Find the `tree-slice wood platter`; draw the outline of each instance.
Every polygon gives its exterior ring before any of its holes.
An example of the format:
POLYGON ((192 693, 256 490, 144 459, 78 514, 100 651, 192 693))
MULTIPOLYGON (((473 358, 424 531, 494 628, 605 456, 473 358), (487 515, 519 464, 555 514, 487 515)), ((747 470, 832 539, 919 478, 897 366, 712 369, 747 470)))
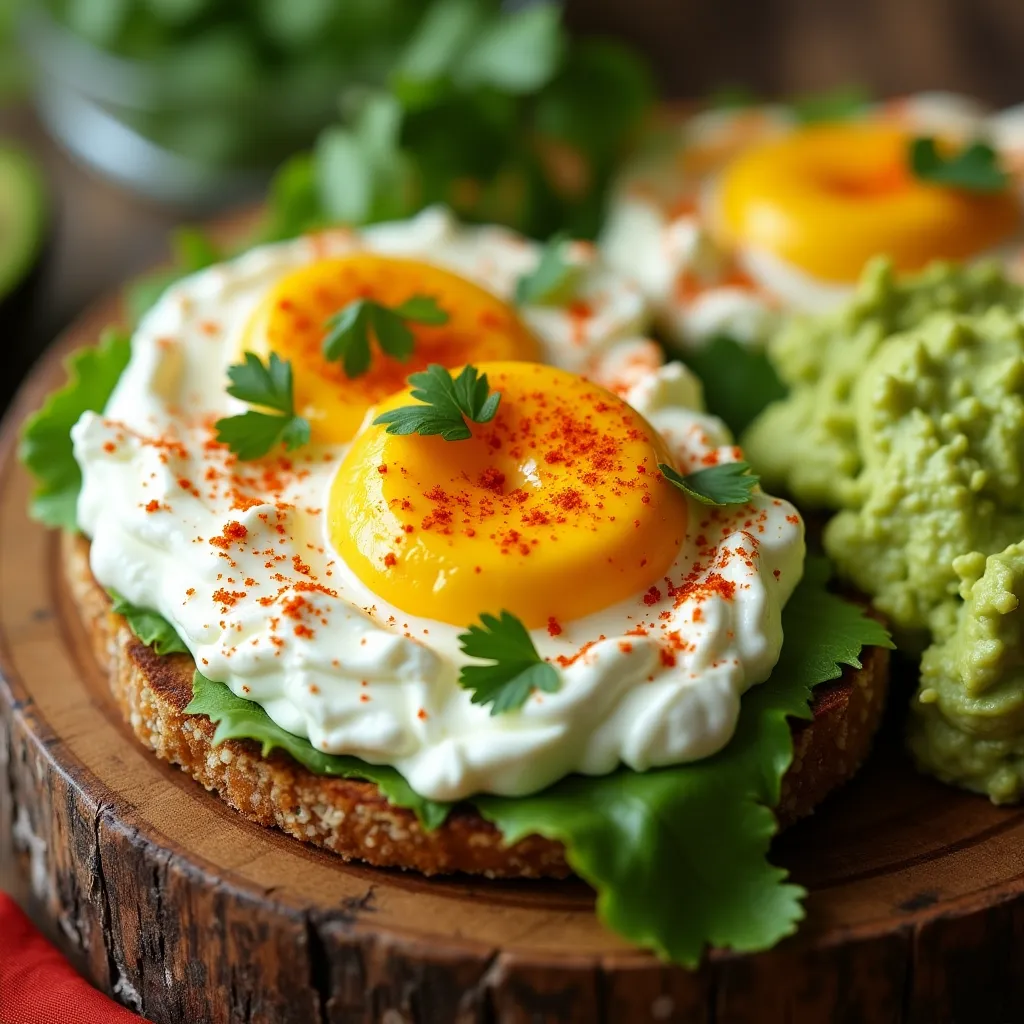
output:
MULTIPOLYGON (((14 458, 19 422, 62 377, 61 356, 118 314, 116 303, 105 303, 83 318, 37 369, 6 419, 0 445, 0 858, 7 858, 35 915, 92 983, 159 1024, 251 1022, 262 1024, 462 1024, 548 1022, 679 1022, 709 1024, 854 1024, 1007 1024, 1024 1020, 1024 810, 998 807, 917 776, 901 752, 898 720, 884 727, 875 755, 856 780, 777 842, 772 857, 808 888, 807 919, 797 936, 761 955, 712 954, 698 972, 665 965, 607 932, 596 919, 591 891, 580 883, 500 883, 479 879, 436 880, 353 865, 244 820, 192 780, 140 747, 121 718, 62 584, 57 537, 27 519, 28 479, 14 458)), ((895 680, 892 705, 905 704, 909 692, 895 680)))

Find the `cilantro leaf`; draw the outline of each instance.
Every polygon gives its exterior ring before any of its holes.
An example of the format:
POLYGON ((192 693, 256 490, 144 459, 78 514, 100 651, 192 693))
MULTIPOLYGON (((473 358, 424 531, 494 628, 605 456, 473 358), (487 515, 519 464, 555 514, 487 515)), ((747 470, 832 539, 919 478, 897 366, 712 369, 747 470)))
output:
POLYGON ((532 271, 520 277, 516 284, 515 299, 517 305, 548 305, 561 304, 571 298, 579 279, 581 268, 563 257, 568 239, 564 234, 558 234, 549 240, 542 250, 538 262, 532 271))
POLYGON ((372 765, 355 757, 327 754, 318 750, 306 739, 291 734, 276 724, 259 704, 237 696, 223 683, 211 681, 197 670, 193 682, 193 699, 184 711, 188 714, 206 715, 217 727, 214 737, 215 745, 229 739, 247 739, 260 742, 263 757, 275 750, 282 750, 314 774, 334 777, 360 779, 375 783, 392 805, 412 809, 425 829, 432 830, 443 824, 452 806, 426 799, 416 794, 396 769, 386 766, 372 765))
POLYGON ((159 655, 178 653, 189 654, 189 650, 171 624, 163 617, 156 612, 132 604, 112 589, 108 591, 113 603, 113 611, 124 617, 132 633, 147 646, 151 647, 159 655))
POLYGON ((329 361, 341 360, 346 377, 353 378, 366 373, 370 366, 371 358, 368 331, 370 313, 366 300, 356 300, 328 319, 327 324, 328 330, 323 343, 323 355, 329 361))
POLYGON ((399 59, 393 73, 395 91, 406 106, 414 109, 434 104, 449 89, 447 77, 474 37, 481 31, 487 20, 487 13, 483 6, 475 0, 438 0, 428 6, 399 59))
POLYGON ((27 419, 20 438, 19 457, 38 482, 31 503, 31 516, 48 526, 77 530, 76 509, 81 483, 81 472, 74 457, 70 430, 85 411, 102 412, 130 357, 130 337, 114 327, 104 331, 98 346, 81 349, 71 354, 65 362, 69 380, 64 386, 49 395, 41 408, 27 419))
POLYGON ((498 618, 486 613, 480 615, 482 626, 471 625, 468 632, 457 636, 462 652, 471 657, 492 661, 490 665, 466 665, 460 672, 459 685, 472 692, 471 703, 491 706, 491 716, 522 708, 534 689, 556 693, 562 683, 559 674, 553 666, 540 657, 526 628, 520 620, 507 611, 502 611, 498 618))
POLYGON ((415 295, 394 308, 393 312, 399 318, 429 325, 442 325, 448 322, 449 316, 447 312, 441 308, 432 296, 415 295))
POLYGON ((215 423, 218 441, 225 444, 244 462, 265 456, 276 444, 282 443, 288 452, 309 442, 310 426, 307 420, 295 414, 292 372, 290 362, 282 360, 272 351, 265 366, 255 353, 246 351, 243 363, 230 366, 227 371, 231 383, 226 390, 228 394, 244 402, 275 410, 274 415, 252 410, 239 415, 220 419, 215 423))
POLYGON ((426 371, 411 374, 408 380, 413 387, 411 397, 426 404, 417 406, 405 406, 379 414, 372 423, 386 426, 387 433, 401 435, 441 435, 445 441, 467 440, 473 437, 465 419, 478 423, 490 422, 496 414, 501 396, 500 392, 489 393, 488 375, 478 373, 476 367, 470 365, 463 368, 458 377, 453 379, 449 371, 438 364, 431 364, 426 371))
POLYGON ((778 802, 782 779, 793 757, 789 718, 809 718, 810 687, 840 676, 842 665, 858 666, 862 646, 892 646, 885 629, 859 609, 825 590, 830 567, 824 559, 807 563, 805 576, 782 613, 786 643, 771 678, 744 694, 737 730, 727 747, 712 758, 690 764, 638 773, 624 769, 598 779, 571 776, 540 793, 515 799, 480 795, 471 802, 513 843, 535 833, 564 843, 571 867, 597 890, 597 912, 607 926, 631 942, 654 950, 662 958, 694 967, 708 945, 750 952, 767 948, 793 932, 802 915, 802 888, 787 882, 785 872, 767 862, 768 847, 777 827, 769 807, 778 802))
POLYGON ((412 322, 435 326, 447 323, 449 316, 437 303, 433 296, 415 295, 394 308, 370 299, 356 299, 326 321, 327 331, 323 344, 323 353, 328 362, 341 360, 347 377, 353 378, 368 372, 371 363, 370 332, 371 327, 381 350, 401 361, 407 360, 414 350, 414 336, 406 322, 412 322))
POLYGON ((428 7, 394 73, 395 92, 410 109, 419 110, 437 105, 457 91, 492 90, 510 97, 534 93, 548 83, 557 71, 565 48, 558 4, 535 3, 518 10, 492 11, 475 0, 439 0, 428 7))
POLYGON ((664 477, 688 496, 704 504, 718 506, 743 504, 749 500, 759 479, 747 462, 737 461, 708 467, 686 475, 681 474, 669 465, 662 463, 658 465, 664 477))
POLYGON ((1003 191, 1010 181, 1007 173, 1000 167, 997 154, 992 147, 981 141, 976 141, 964 147, 958 152, 945 156, 940 153, 935 139, 931 137, 918 137, 911 140, 909 145, 908 162, 914 176, 924 181, 972 192, 987 193, 1003 191))
POLYGON ((513 95, 532 93, 545 85, 555 73, 562 54, 563 42, 560 32, 561 12, 557 3, 535 3, 498 15, 487 22, 461 51, 453 70, 453 76, 460 87, 467 89, 496 88, 513 95))
POLYGON ((787 389, 780 379, 764 350, 743 344, 728 336, 719 335, 710 339, 700 347, 686 352, 682 358, 701 380, 707 408, 725 422, 735 437, 739 437, 756 417, 771 403, 786 396, 787 389))
POLYGON ((310 431, 308 422, 300 417, 290 417, 260 413, 250 410, 243 414, 218 420, 216 424, 218 441, 225 444, 243 461, 251 461, 263 457, 280 442, 289 451, 308 443, 310 431))
POLYGON ((227 371, 231 384, 226 390, 229 395, 247 403, 260 405, 289 415, 293 413, 292 374, 290 363, 280 359, 276 353, 271 353, 266 366, 253 352, 244 352, 244 363, 232 365, 227 371))

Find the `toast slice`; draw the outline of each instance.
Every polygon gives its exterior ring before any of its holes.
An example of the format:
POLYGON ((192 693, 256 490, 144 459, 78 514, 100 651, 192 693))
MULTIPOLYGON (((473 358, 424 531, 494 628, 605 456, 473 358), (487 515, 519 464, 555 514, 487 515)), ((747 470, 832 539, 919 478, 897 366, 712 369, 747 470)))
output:
MULTIPOLYGON (((412 811, 390 805, 373 783, 317 776, 280 751, 264 758, 256 742, 230 740, 214 747, 214 726, 207 717, 183 713, 192 697, 193 659, 181 654, 160 656, 136 639, 90 571, 88 539, 65 533, 61 556, 71 594, 118 707, 140 741, 162 758, 178 766, 250 820, 267 827, 276 826, 293 837, 377 866, 411 869, 427 875, 464 872, 498 878, 562 878, 572 874, 560 843, 536 835, 507 846, 498 830, 468 806, 457 807, 438 830, 424 831, 412 811)), ((860 671, 847 667, 841 678, 815 688, 812 721, 794 723, 795 759, 784 779, 778 815, 784 826, 811 813, 826 795, 852 777, 868 753, 883 710, 888 684, 888 650, 867 648, 860 671)))

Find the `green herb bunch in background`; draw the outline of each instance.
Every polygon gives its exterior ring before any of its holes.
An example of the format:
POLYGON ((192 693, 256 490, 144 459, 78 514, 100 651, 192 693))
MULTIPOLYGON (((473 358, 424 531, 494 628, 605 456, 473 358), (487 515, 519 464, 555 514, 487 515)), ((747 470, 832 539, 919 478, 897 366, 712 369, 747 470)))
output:
MULTIPOLYGON (((138 56, 159 45, 158 23, 171 39, 210 26, 190 42, 210 58, 203 76, 237 88, 258 81, 264 61, 294 60, 309 75, 325 62, 343 66, 350 57, 352 78, 333 93, 335 122, 321 131, 311 149, 290 156, 271 183, 266 220, 256 241, 280 240, 333 224, 357 225, 406 217, 435 202, 448 203, 463 220, 506 224, 536 238, 561 230, 578 237, 592 237, 600 226, 608 184, 654 96, 647 65, 635 53, 610 40, 570 38, 563 24, 560 5, 543 1, 510 9, 496 0, 267 0, 243 4, 227 0, 97 0, 129 11, 107 33, 109 44, 138 56), (362 28, 353 36, 342 31, 352 17, 362 28), (221 40, 221 57, 214 60, 212 38, 221 40), (181 19, 179 28, 169 26, 172 11, 181 19)), ((190 233, 178 270, 190 273, 222 255, 190 233)), ((147 283, 131 308, 138 315, 171 279, 166 273, 160 281, 147 283)), ((83 0, 49 0, 69 14, 83 0)), ((188 63, 188 47, 172 57, 185 69, 188 63)))
POLYGON ((430 203, 446 202, 464 219, 508 224, 538 238, 562 229, 577 237, 592 237, 599 227, 607 184, 653 95, 646 64, 626 48, 607 40, 570 40, 563 27, 559 5, 541 2, 506 11, 490 0, 435 0, 425 10, 383 88, 351 91, 344 96, 342 123, 323 132, 312 152, 295 157, 279 174, 272 191, 271 237, 285 237, 325 222, 359 224, 405 216, 430 203))
POLYGON ((143 137, 163 149, 208 166, 241 169, 271 167, 308 140, 336 115, 338 92, 353 85, 384 84, 424 9, 424 0, 35 0, 22 3, 29 49, 50 76, 57 61, 78 88, 143 137))

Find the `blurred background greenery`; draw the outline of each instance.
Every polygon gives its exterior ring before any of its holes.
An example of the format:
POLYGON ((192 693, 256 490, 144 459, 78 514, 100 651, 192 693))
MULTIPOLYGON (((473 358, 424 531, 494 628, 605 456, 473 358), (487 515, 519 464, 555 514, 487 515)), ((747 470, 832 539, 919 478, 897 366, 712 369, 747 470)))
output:
MULTIPOLYGON (((51 335, 92 296, 152 264, 172 225, 263 199, 263 217, 246 242, 281 239, 328 224, 359 224, 407 216, 426 205, 444 201, 466 220, 503 223, 541 239, 559 230, 592 237, 599 227, 609 182, 655 97, 647 60, 614 39, 567 31, 563 4, 548 0, 0 0, 0 292, 6 256, 15 295, 0 298, 0 325, 13 340, 7 351, 6 392, 51 335), (2 141, 13 133, 43 167, 36 173, 2 141), (41 270, 35 256, 50 253, 41 270)), ((129 315, 138 316, 171 280, 226 255, 198 228, 174 232, 170 268, 148 276, 128 290, 129 315)))
MULTIPOLYGON (((1019 99, 1018 55, 1024 42, 1024 7, 1016 0, 899 0, 451 0, 0 0, 0 280, 9 248, 23 247, 8 264, 28 268, 40 253, 50 256, 18 289, 18 302, 0 300, 0 326, 22 351, 7 381, 91 298, 165 256, 169 229, 222 209, 266 199, 256 240, 282 238, 329 223, 357 224, 408 215, 426 204, 445 201, 467 220, 502 222, 541 239, 560 229, 585 237, 596 233, 614 171, 637 137, 657 95, 696 98, 732 82, 763 96, 791 96, 861 81, 874 96, 947 86, 999 104, 1019 99), (4 136, 22 143, 20 160, 4 160, 4 136), (25 183, 25 150, 41 168, 25 183)), ((223 256, 202 232, 190 228, 174 235, 172 270, 150 277, 132 293, 132 312, 142 309, 173 276, 223 256)))
POLYGON ((653 93, 645 61, 614 41, 568 38, 560 5, 547 2, 510 5, 491 0, 26 0, 2 0, 10 59, 4 59, 12 84, 29 82, 41 117, 54 136, 81 161, 134 189, 193 208, 216 206, 254 191, 272 168, 316 139, 312 151, 289 162, 275 183, 274 237, 326 221, 357 223, 404 215, 427 203, 444 200, 467 218, 505 222, 539 236, 559 228, 590 235, 597 229, 603 187, 653 93))

